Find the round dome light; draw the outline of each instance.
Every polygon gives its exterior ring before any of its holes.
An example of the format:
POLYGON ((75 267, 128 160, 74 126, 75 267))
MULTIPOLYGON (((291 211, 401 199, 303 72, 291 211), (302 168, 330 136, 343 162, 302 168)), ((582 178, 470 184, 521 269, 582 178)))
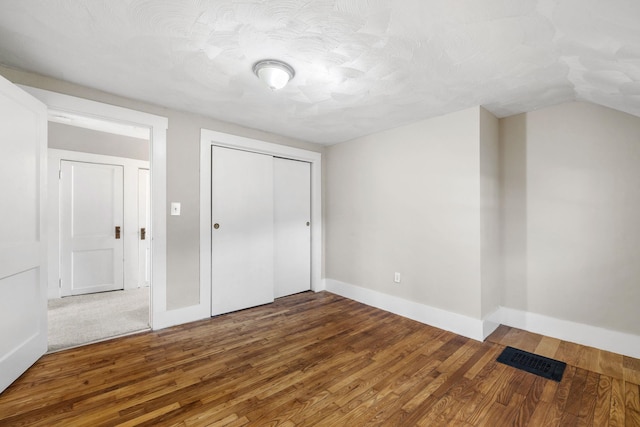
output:
POLYGON ((284 62, 276 60, 269 59, 267 60, 262 60, 254 64, 253 69, 254 74, 272 90, 277 90, 282 88, 295 76, 295 72, 293 68, 284 62))

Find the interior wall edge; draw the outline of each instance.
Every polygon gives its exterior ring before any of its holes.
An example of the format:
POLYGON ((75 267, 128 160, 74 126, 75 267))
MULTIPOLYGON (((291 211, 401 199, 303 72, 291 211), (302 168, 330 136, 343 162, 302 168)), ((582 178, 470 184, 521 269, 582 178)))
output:
POLYGON ((327 289, 327 281, 329 280, 323 277, 320 281, 318 287, 315 289, 313 289, 313 292, 317 292, 316 293, 324 291, 328 290, 327 289))
MULTIPOLYGON (((479 107, 480 122, 479 127, 480 189, 480 251, 481 269, 480 273, 481 287, 481 317, 485 318, 500 307, 503 293, 501 239, 502 235, 501 215, 500 176, 500 161, 499 120, 490 112, 483 107, 479 107)), ((483 332, 484 337, 489 335, 483 332)), ((487 325, 487 330, 492 328, 487 325)), ((497 324, 491 331, 495 330, 497 324)))
POLYGON ((499 305, 494 311, 483 317, 482 324, 483 329, 482 332, 483 341, 491 335, 501 324, 501 308, 499 305))

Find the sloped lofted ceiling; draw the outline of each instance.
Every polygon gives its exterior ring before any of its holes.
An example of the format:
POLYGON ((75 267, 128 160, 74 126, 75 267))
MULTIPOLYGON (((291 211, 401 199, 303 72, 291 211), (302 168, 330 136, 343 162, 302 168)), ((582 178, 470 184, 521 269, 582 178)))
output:
POLYGON ((640 1, 631 0, 139 0, 0 0, 0 63, 144 101, 201 114, 255 128, 318 143, 330 144, 480 104, 500 118, 571 100, 588 101, 640 116, 640 1), (252 64, 267 57, 286 61, 296 69, 296 76, 286 88, 273 93, 252 74, 252 64))

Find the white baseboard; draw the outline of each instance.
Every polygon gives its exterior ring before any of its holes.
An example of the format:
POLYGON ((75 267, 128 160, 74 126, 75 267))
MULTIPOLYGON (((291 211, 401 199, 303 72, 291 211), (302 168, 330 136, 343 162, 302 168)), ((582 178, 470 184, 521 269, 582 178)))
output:
POLYGON ((326 291, 405 317, 479 341, 483 341, 501 324, 531 332, 636 358, 640 358, 640 336, 611 330, 504 307, 500 307, 482 320, 473 318, 379 292, 331 279, 325 279, 326 291))
POLYGON ((169 327, 204 319, 211 317, 209 306, 205 304, 176 309, 157 312, 154 313, 152 321, 153 330, 157 330, 169 327))
MULTIPOLYGON (((325 289, 313 289, 317 292, 324 290, 419 322, 445 330, 482 342, 501 324, 531 332, 640 359, 640 336, 560 319, 538 314, 505 307, 501 307, 481 320, 383 293, 331 279, 324 279, 320 287, 325 289)), ((154 313, 153 328, 155 330, 204 319, 210 317, 209 307, 205 304, 154 313)))
POLYGON ((500 307, 500 322, 504 325, 579 344, 593 347, 636 358, 640 358, 640 336, 569 321, 529 312, 509 308, 500 307))
POLYGON ((482 335, 484 340, 496 330, 500 326, 501 322, 502 307, 498 307, 494 312, 486 316, 483 321, 483 328, 482 335))
POLYGON ((405 317, 479 341, 484 341, 484 324, 481 320, 437 308, 357 286, 326 278, 326 290, 350 299, 405 317))
POLYGON ((324 291, 327 289, 327 279, 323 279, 318 282, 318 286, 311 289, 315 292, 319 292, 324 291))

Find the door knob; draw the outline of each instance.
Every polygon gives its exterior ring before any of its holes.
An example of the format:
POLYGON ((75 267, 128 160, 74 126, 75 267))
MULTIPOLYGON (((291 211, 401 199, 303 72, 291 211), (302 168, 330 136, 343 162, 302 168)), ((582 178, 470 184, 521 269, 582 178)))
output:
POLYGON ((145 240, 146 238, 146 228, 144 227, 143 226, 140 230, 140 238, 141 240, 145 240))
POLYGON ((121 226, 115 226, 115 239, 120 239, 121 231, 121 226))
POLYGON ((213 228, 217 230, 217 229, 221 228, 220 227, 219 223, 214 223, 213 228))

